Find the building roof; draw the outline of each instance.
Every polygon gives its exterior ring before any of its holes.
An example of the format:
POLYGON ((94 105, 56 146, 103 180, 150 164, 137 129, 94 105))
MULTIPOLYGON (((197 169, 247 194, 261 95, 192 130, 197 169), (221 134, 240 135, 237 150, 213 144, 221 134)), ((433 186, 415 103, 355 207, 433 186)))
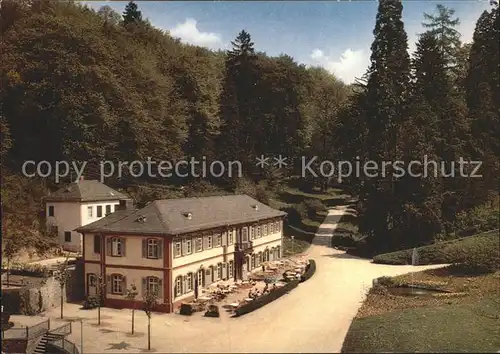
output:
POLYGON ((246 195, 230 195, 226 196, 217 196, 194 198, 157 200, 138 210, 119 210, 100 220, 76 229, 77 232, 115 233, 173 235, 186 233, 205 229, 256 221, 268 218, 283 217, 286 213, 272 208, 246 195))
POLYGON ((129 199, 129 197, 119 192, 96 180, 80 180, 61 188, 51 195, 44 198, 45 201, 71 201, 82 202, 101 201, 112 200, 129 199))

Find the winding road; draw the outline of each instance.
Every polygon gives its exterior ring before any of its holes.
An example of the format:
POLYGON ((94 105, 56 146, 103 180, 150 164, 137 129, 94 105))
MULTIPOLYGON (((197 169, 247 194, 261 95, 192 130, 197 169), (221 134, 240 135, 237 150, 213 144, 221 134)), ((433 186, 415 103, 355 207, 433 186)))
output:
MULTIPOLYGON (((322 353, 340 352, 345 337, 352 321, 364 299, 373 279, 380 276, 392 276, 440 266, 394 266, 373 264, 369 261, 350 256, 329 246, 333 232, 342 215, 350 211, 347 207, 341 206, 330 210, 307 253, 310 258, 316 260, 317 268, 315 275, 288 294, 256 311, 237 318, 222 316, 218 319, 195 316, 191 318, 178 315, 152 315, 152 347, 158 352, 226 352, 267 353, 278 352, 301 353, 309 352, 322 353)), ((84 353, 104 352, 108 353, 143 352, 146 344, 147 319, 142 311, 136 311, 136 335, 130 337, 130 310, 102 309, 102 326, 96 326, 96 311, 81 311, 78 305, 68 304, 64 307, 66 320, 72 317, 77 321, 84 318, 84 353)), ((78 345, 81 343, 80 324, 77 323, 68 339, 78 345)), ((46 312, 45 318, 50 317, 54 327, 58 324, 58 308, 46 312)), ((26 320, 38 322, 37 316, 30 317, 22 316, 26 320)), ((21 321, 21 316, 12 316, 14 321, 21 321)))

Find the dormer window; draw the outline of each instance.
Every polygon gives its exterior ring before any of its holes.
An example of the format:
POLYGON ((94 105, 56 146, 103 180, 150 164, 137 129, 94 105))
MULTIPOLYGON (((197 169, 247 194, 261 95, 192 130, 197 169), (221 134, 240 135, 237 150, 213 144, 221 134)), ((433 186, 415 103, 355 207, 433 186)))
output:
POLYGON ((190 212, 187 212, 183 213, 184 217, 187 219, 191 220, 192 218, 192 213, 190 212))
POLYGON ((258 205, 252 205, 252 208, 257 211, 258 209, 258 205))
POLYGON ((144 223, 148 220, 147 219, 144 215, 139 216, 136 220, 138 222, 144 223))

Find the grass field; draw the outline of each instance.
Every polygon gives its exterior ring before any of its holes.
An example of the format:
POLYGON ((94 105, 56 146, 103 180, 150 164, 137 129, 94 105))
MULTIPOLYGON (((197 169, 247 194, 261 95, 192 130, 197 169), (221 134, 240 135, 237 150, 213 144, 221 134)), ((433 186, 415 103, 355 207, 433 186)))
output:
POLYGON ((500 283, 500 272, 472 277, 456 276, 450 267, 421 272, 408 274, 393 278, 394 283, 419 283, 436 284, 452 293, 429 297, 395 296, 372 289, 353 322, 346 337, 342 351, 345 353, 360 352, 496 352, 500 351, 500 283))
POLYGON ((489 297, 474 303, 455 305, 446 305, 429 308, 416 308, 355 320, 351 326, 350 331, 344 343, 342 353, 357 352, 452 352, 500 352, 500 337, 498 313, 500 313, 500 298, 489 297))
MULTIPOLYGON (((500 240, 498 235, 498 231, 491 231, 472 236, 449 241, 436 243, 432 245, 417 248, 418 260, 418 265, 436 264, 453 263, 457 255, 457 247, 463 252, 467 253, 472 257, 484 248, 490 249, 493 254, 496 250, 497 255, 500 248, 500 240)), ((404 250, 378 255, 372 258, 374 263, 400 265, 411 264, 413 249, 404 250)))

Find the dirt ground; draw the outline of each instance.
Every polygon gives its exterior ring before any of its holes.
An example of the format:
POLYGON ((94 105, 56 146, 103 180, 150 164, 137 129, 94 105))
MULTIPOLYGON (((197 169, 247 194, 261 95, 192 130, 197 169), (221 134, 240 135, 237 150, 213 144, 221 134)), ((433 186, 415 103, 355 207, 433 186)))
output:
MULTIPOLYGON (((316 260, 317 270, 313 277, 288 294, 258 310, 238 318, 223 316, 219 318, 208 318, 200 316, 187 317, 176 314, 153 314, 152 319, 152 346, 155 352, 248 352, 261 353, 284 352, 339 352, 351 322, 361 305, 374 278, 382 276, 394 276, 414 271, 432 268, 437 266, 394 266, 373 264, 369 261, 346 255, 343 251, 339 251, 315 242, 307 251, 309 258, 316 260)), ((65 306, 65 319, 74 321, 73 332, 68 339, 80 346, 83 332, 83 353, 105 353, 144 352, 147 347, 147 318, 143 312, 136 311, 136 334, 131 336, 131 310, 101 309, 102 324, 97 327, 97 310, 80 310, 80 305, 69 304, 65 306), (83 331, 79 322, 81 318, 83 325, 83 331)), ((321 228, 323 236, 326 228, 333 229, 345 210, 335 209, 328 214, 321 228)), ((39 321, 50 317, 53 327, 62 321, 57 319, 60 309, 55 309, 39 317, 39 321)), ((12 320, 18 325, 27 319, 23 316, 11 316, 12 320)))

